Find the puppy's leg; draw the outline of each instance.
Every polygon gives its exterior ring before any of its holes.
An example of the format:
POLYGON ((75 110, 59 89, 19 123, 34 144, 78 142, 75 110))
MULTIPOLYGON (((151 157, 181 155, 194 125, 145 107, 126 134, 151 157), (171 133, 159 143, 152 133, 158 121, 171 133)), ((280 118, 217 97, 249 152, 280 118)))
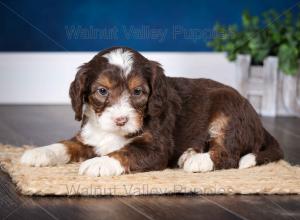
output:
MULTIPOLYGON (((211 143, 213 144, 209 152, 209 153, 214 164, 214 168, 215 170, 224 169, 237 168, 239 163, 239 155, 238 151, 235 155, 235 153, 228 150, 225 145, 220 145, 217 143, 211 143)), ((233 146, 236 143, 232 143, 233 146)))
POLYGON ((39 166, 37 167, 44 166, 55 166, 55 165, 68 163, 70 160, 70 156, 67 151, 67 149, 65 145, 61 143, 57 143, 42 147, 39 147, 25 151, 21 158, 21 163, 24 164, 32 166, 39 166))
POLYGON ((221 113, 216 115, 210 123, 208 128, 209 136, 210 134, 209 148, 208 152, 202 153, 197 153, 194 149, 190 149, 183 154, 180 158, 178 162, 179 167, 182 167, 185 171, 190 172, 206 172, 211 171, 214 169, 222 169, 235 168, 238 166, 239 156, 239 151, 236 151, 238 148, 237 140, 225 134, 228 130, 229 118, 225 114, 221 113), (230 147, 226 146, 226 144, 230 144, 230 147))
POLYGON ((237 168, 239 160, 239 159, 238 155, 231 154, 227 151, 226 151, 225 147, 220 145, 212 140, 211 145, 209 152, 203 153, 198 153, 193 149, 189 149, 185 152, 182 155, 179 159, 178 162, 179 167, 184 169, 185 171, 190 172, 207 172, 211 171, 215 169, 220 169, 237 168))
POLYGON ((81 165, 79 170, 79 174, 83 175, 96 176, 115 176, 120 175, 125 173, 138 172, 150 171, 155 170, 161 170, 167 167, 168 161, 167 153, 165 151, 164 146, 168 146, 167 144, 157 143, 153 140, 152 135, 148 133, 144 133, 143 135, 136 138, 130 143, 125 146, 121 149, 113 152, 105 156, 97 157, 84 161, 81 165))
POLYGON ((74 139, 68 141, 64 141, 46 146, 42 147, 39 147, 25 151, 21 158, 20 162, 27 165, 40 167, 43 166, 53 166, 67 163, 73 161, 77 161, 89 158, 94 156, 95 154, 92 148, 84 145, 76 140, 76 138, 72 138, 74 139))

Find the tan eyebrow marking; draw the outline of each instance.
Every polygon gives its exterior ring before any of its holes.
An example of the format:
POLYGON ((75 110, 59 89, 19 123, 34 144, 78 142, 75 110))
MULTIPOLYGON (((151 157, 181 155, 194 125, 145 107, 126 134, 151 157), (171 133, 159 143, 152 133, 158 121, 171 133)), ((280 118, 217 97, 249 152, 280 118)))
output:
POLYGON ((144 82, 144 80, 139 76, 134 76, 130 78, 128 83, 129 89, 133 89, 137 87, 142 85, 144 82))
POLYGON ((114 84, 110 79, 109 77, 104 75, 100 75, 98 79, 97 78, 97 83, 98 83, 107 88, 111 88, 115 85, 114 84))

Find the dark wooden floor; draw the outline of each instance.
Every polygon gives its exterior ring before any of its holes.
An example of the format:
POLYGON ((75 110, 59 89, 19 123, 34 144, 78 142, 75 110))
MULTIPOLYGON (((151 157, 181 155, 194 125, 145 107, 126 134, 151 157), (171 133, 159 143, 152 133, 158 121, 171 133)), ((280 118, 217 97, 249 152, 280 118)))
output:
MULTIPOLYGON (((20 196, 7 175, 0 171, 0 219, 7 219, 202 219, 293 219, 300 219, 300 196, 295 195, 285 196, 244 196, 240 195, 228 196, 193 196, 189 195, 159 196, 119 197, 99 197, 95 198, 75 197, 28 197, 20 196)), ((65 138, 71 137, 78 129, 79 124, 73 120, 73 114, 69 106, 0 106, 0 142, 7 144, 20 145, 26 144, 41 145, 46 145, 65 138)), ((300 164, 300 118, 262 118, 264 125, 279 141, 284 149, 287 160, 294 164, 300 164)))

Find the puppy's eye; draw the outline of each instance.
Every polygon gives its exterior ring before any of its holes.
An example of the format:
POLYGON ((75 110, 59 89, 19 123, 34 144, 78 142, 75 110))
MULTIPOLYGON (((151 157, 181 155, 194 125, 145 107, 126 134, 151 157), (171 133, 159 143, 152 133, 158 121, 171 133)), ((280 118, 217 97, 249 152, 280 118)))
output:
POLYGON ((138 87, 133 90, 133 95, 136 96, 140 96, 141 95, 143 90, 142 89, 141 87, 138 87))
POLYGON ((100 88, 98 88, 97 91, 100 95, 105 96, 109 95, 108 94, 108 90, 106 88, 102 87, 100 88))

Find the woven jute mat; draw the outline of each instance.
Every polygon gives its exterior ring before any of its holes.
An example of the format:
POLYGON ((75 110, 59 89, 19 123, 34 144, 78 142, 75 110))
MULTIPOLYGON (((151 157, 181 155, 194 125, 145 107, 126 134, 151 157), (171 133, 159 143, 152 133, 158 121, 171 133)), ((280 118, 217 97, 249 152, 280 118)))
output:
POLYGON ((242 170, 234 169, 210 172, 208 173, 187 173, 178 169, 131 174, 114 177, 91 177, 78 175, 79 163, 76 163, 53 167, 33 167, 25 166, 19 163, 20 158, 25 149, 31 147, 17 147, 5 145, 0 145, 0 160, 1 168, 10 175, 20 193, 26 195, 80 195, 85 196, 108 195, 118 195, 122 196, 133 195, 167 194, 182 193, 207 194, 300 194, 300 167, 291 165, 284 161, 277 162, 242 170))

